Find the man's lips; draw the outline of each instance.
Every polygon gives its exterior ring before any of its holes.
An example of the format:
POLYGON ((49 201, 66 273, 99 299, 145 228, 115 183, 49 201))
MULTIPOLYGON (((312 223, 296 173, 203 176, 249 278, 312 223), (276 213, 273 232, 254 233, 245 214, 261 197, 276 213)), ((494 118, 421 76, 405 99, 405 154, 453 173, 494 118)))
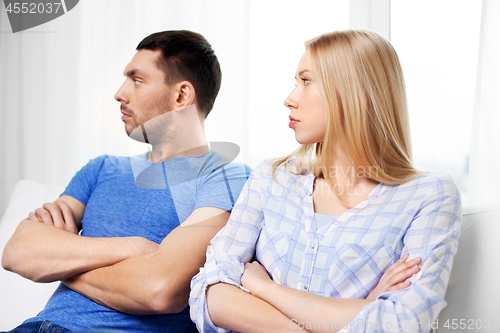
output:
POLYGON ((124 120, 131 118, 131 116, 124 111, 127 111, 123 109, 125 109, 123 106, 119 109, 121 109, 122 116, 121 119, 124 120))
POLYGON ((131 115, 129 115, 134 113, 132 111, 127 108, 128 107, 122 104, 121 103, 120 110, 122 114, 122 115, 121 119, 124 120, 131 118, 131 115), (128 112, 130 113, 127 113, 128 112))

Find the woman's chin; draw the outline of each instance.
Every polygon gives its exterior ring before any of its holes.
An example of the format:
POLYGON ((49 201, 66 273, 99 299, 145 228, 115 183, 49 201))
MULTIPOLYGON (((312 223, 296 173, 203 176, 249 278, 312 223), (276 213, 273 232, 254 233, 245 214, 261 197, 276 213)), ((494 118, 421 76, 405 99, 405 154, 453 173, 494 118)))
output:
POLYGON ((306 137, 302 136, 295 133, 295 139, 297 142, 298 143, 302 145, 313 144, 317 143, 322 142, 322 140, 314 139, 316 138, 306 137))

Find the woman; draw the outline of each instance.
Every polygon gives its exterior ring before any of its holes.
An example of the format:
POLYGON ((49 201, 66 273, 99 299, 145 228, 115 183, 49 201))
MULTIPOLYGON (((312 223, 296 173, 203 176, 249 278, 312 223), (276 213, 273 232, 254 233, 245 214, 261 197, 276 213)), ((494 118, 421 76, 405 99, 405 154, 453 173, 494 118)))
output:
POLYGON ((403 76, 397 55, 389 42, 376 33, 368 31, 341 31, 323 35, 306 42, 306 50, 299 63, 296 75, 297 85, 285 102, 290 111, 290 124, 301 147, 291 155, 273 162, 265 161, 254 170, 233 209, 230 220, 212 241, 207 251, 207 262, 191 283, 191 316, 201 332, 229 330, 250 332, 295 331, 302 329, 312 332, 335 332, 342 328, 352 332, 375 331, 427 331, 446 303, 444 297, 460 231, 461 207, 458 189, 452 179, 444 174, 418 172, 411 164, 409 127, 403 76), (398 283, 417 271, 421 257, 420 272, 403 283, 398 283))

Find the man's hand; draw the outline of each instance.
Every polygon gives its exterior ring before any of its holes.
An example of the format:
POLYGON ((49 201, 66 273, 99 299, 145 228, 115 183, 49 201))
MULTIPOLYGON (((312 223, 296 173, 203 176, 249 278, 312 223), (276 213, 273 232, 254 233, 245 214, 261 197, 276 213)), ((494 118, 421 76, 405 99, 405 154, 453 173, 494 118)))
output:
POLYGON ((51 204, 44 204, 42 208, 37 209, 28 219, 21 221, 16 230, 6 245, 2 257, 2 268, 16 273, 35 282, 49 282, 66 279, 75 275, 94 269, 115 264, 131 257, 149 255, 156 252, 159 245, 141 237, 83 237, 77 234, 85 211, 85 205, 71 196, 63 195, 51 204))
POLYGON ((29 213, 28 219, 34 222, 42 222, 46 224, 54 226, 62 230, 67 231, 78 234, 78 228, 75 221, 71 207, 62 199, 58 199, 52 203, 47 203, 43 204, 41 208, 37 208, 34 212, 29 213))
POLYGON ((406 261, 410 255, 406 254, 397 261, 390 267, 386 270, 377 285, 370 293, 365 300, 375 301, 379 295, 385 292, 403 289, 411 285, 411 281, 404 281, 410 277, 414 274, 418 273, 420 269, 418 265, 422 262, 420 258, 416 258, 407 262, 406 261))

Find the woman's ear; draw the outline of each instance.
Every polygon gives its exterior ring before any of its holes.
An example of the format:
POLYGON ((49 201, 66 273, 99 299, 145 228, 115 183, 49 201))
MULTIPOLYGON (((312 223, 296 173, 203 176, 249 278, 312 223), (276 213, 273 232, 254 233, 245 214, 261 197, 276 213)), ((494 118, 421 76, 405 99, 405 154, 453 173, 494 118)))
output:
POLYGON ((175 105, 175 109, 183 108, 195 103, 195 91, 193 86, 190 82, 186 81, 181 81, 175 85, 175 99, 174 103, 175 105))

